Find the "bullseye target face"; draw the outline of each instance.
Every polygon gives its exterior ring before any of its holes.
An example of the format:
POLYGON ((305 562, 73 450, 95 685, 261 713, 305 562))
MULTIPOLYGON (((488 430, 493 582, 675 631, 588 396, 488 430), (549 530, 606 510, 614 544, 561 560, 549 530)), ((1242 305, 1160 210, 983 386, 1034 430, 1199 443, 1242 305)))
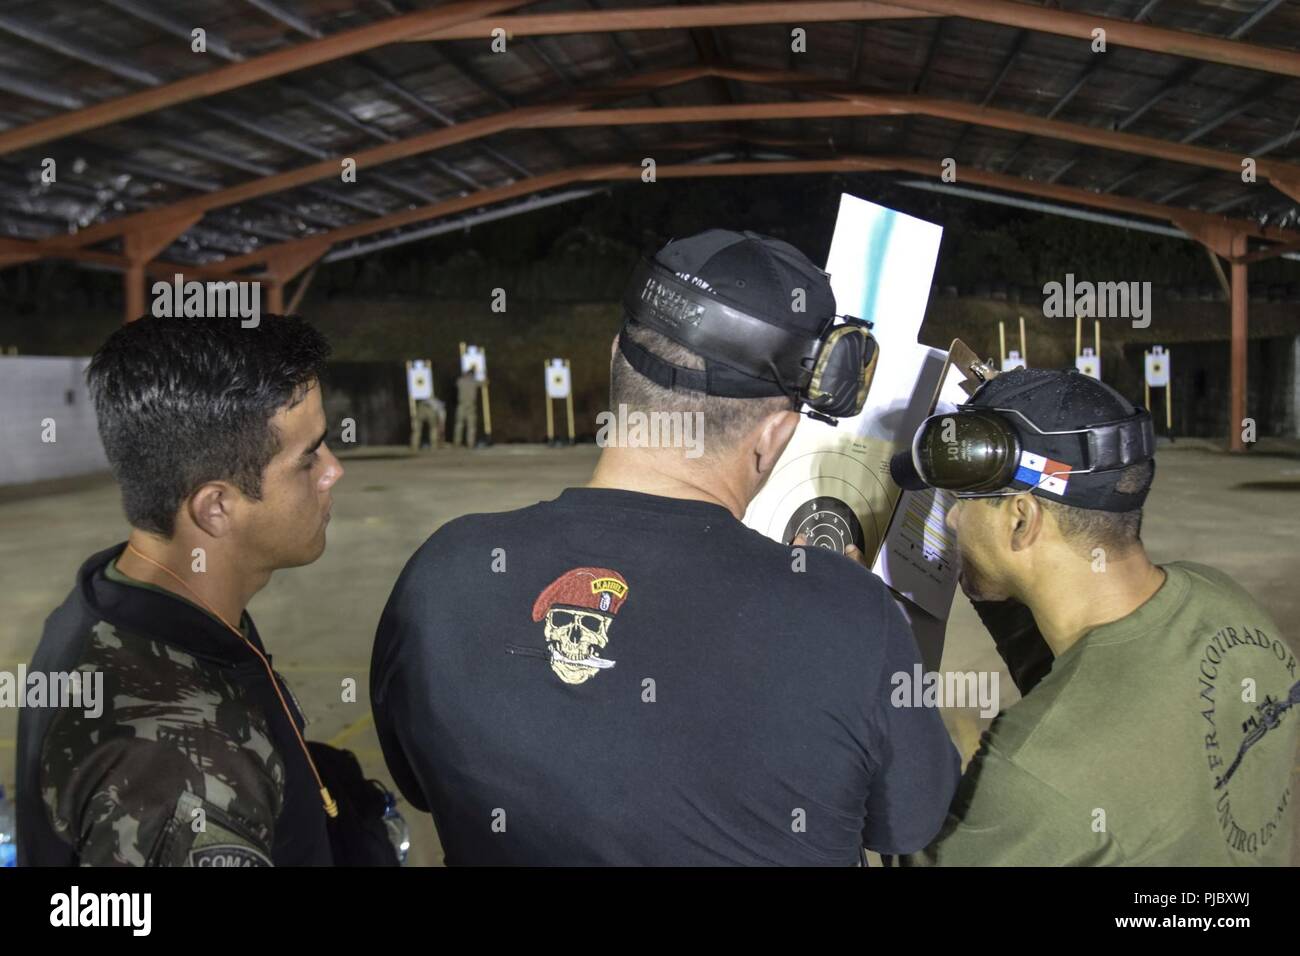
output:
POLYGON ((825 496, 812 499, 795 510, 786 526, 783 540, 790 542, 801 536, 806 539, 808 545, 843 553, 850 543, 860 549, 865 546, 861 523, 846 503, 834 497, 825 496))
POLYGON ((746 522, 769 537, 789 543, 798 535, 804 535, 810 545, 843 552, 845 545, 853 542, 870 560, 879 547, 893 503, 891 491, 855 451, 819 450, 791 456, 778 465, 764 489, 751 505, 746 522))

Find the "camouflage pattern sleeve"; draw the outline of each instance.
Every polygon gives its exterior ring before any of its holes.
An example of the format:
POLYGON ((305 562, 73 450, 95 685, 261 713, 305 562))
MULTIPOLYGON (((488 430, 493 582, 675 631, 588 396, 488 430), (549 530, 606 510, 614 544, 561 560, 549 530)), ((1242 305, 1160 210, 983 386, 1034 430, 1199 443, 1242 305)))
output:
POLYGON ((54 829, 76 849, 82 866, 271 866, 274 825, 284 801, 284 765, 271 743, 263 714, 244 700, 241 691, 216 667, 152 640, 124 634, 104 624, 98 625, 86 663, 105 672, 105 710, 95 718, 71 709, 59 714, 45 738, 41 761, 41 794, 54 829))

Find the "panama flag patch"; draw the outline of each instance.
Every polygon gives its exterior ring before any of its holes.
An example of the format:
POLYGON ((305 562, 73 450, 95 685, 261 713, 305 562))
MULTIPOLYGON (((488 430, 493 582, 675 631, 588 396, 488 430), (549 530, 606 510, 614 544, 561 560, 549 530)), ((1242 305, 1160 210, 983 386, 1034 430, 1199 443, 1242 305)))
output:
POLYGON ((1013 479, 1061 496, 1065 495, 1068 482, 1068 476, 1072 469, 1070 465, 1028 452, 1022 452, 1018 469, 1013 479))

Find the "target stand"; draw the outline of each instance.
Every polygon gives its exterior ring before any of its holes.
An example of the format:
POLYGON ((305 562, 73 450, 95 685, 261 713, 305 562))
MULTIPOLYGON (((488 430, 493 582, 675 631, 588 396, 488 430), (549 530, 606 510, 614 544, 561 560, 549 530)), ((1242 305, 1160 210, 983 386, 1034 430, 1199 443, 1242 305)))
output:
POLYGON ((1164 390, 1166 411, 1166 434, 1173 442, 1172 423, 1172 380, 1170 354, 1163 346, 1155 345, 1152 350, 1144 353, 1144 405, 1149 411, 1151 407, 1151 388, 1160 388, 1164 390))
POLYGON ((568 438, 567 446, 576 444, 570 363, 568 359, 555 358, 544 362, 544 380, 547 423, 547 446, 552 447, 565 447, 565 442, 555 436, 553 400, 564 400, 566 404, 568 438))

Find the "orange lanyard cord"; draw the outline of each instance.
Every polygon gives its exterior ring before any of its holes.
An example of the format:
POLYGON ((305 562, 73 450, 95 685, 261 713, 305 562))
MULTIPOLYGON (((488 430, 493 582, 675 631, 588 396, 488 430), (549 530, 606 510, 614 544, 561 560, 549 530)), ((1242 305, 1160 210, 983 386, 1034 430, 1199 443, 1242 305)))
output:
POLYGON ((240 638, 262 663, 306 759, 318 785, 326 814, 332 818, 338 816, 338 806, 326 788, 304 740, 300 733, 271 666, 265 656, 240 630, 229 623, 225 618, 198 595, 185 581, 164 565, 144 554, 128 542, 127 550, 144 561, 154 566, 175 580, 193 597, 198 604, 240 638))

